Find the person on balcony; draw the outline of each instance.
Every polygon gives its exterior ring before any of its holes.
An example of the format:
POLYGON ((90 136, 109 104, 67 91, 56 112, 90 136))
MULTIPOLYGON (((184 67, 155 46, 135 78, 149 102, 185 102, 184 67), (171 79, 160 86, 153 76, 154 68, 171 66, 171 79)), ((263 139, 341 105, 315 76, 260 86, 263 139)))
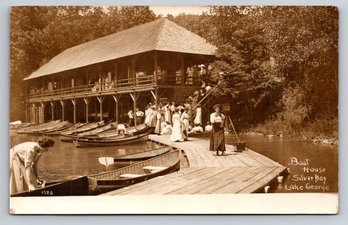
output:
POLYGON ((27 191, 32 191, 40 187, 44 186, 44 181, 40 180, 38 175, 37 168, 38 163, 42 154, 48 151, 48 149, 54 146, 54 142, 52 139, 44 137, 37 142, 25 142, 17 145, 10 149, 10 194, 27 191))
POLYGON ((225 145, 224 126, 225 122, 225 118, 224 114, 221 113, 221 104, 217 104, 213 107, 215 111, 210 116, 210 122, 212 123, 213 127, 211 134, 210 143, 210 151, 215 151, 217 155, 221 155, 218 153, 221 152, 224 156, 226 148, 225 145))

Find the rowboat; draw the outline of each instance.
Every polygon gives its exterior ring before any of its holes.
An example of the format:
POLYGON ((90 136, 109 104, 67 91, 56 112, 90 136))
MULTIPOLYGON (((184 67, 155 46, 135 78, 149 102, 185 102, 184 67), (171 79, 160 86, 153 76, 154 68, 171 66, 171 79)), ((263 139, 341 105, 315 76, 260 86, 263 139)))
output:
POLYGON ((131 165, 131 164, 142 161, 168 153, 171 149, 171 147, 163 147, 151 150, 133 154, 130 154, 122 156, 116 158, 112 157, 99 157, 98 160, 100 164, 105 165, 107 170, 110 170, 125 166, 131 165))
POLYGON ((103 126, 101 126, 97 128, 86 132, 78 133, 77 135, 78 137, 93 136, 98 134, 99 133, 107 131, 116 129, 117 127, 117 122, 113 122, 115 123, 108 123, 103 126))
POLYGON ((104 121, 100 121, 102 122, 91 123, 84 126, 75 130, 76 131, 72 131, 66 132, 68 133, 62 132, 60 135, 60 140, 63 141, 68 142, 72 142, 75 137, 76 139, 76 135, 79 133, 85 132, 91 130, 92 130, 99 127, 104 126, 104 121))
POLYGON ((54 120, 56 121, 52 121, 45 123, 37 125, 35 125, 23 128, 24 129, 19 129, 18 128, 17 133, 22 134, 30 133, 31 132, 43 130, 53 127, 57 124, 61 122, 60 120, 54 120))
POLYGON ((49 132, 53 132, 68 128, 69 128, 74 125, 73 124, 67 121, 63 121, 63 122, 58 123, 46 128, 38 130, 27 132, 25 133, 27 134, 38 135, 47 134, 49 132))
POLYGON ((155 177, 161 176, 180 170, 181 150, 176 150, 147 160, 140 162, 115 170, 104 172, 97 174, 88 176, 89 186, 89 190, 91 194, 98 194, 113 190, 131 185, 137 183, 145 181, 155 177))
POLYGON ((57 130, 45 133, 47 134, 45 135, 49 135, 52 136, 61 134, 62 132, 66 132, 73 131, 87 124, 88 123, 77 123, 73 125, 73 126, 62 129, 57 130))
POLYGON ((11 197, 15 197, 36 196, 68 196, 83 195, 87 195, 89 194, 89 190, 88 179, 85 175, 81 177, 67 180, 48 183, 45 187, 36 189, 37 190, 16 193, 11 195, 11 197))
POLYGON ((134 143, 143 141, 147 141, 148 139, 149 132, 145 133, 144 133, 136 135, 121 135, 117 137, 98 140, 92 140, 84 138, 77 138, 73 139, 73 143, 78 147, 94 147, 113 146, 122 145, 134 143))

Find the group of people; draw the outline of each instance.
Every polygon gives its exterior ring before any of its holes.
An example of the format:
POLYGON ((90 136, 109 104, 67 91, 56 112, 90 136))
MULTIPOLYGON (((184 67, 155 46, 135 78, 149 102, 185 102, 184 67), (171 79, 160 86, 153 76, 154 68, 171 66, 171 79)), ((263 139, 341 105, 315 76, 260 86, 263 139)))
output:
MULTIPOLYGON (((44 137, 37 142, 27 142, 19 144, 10 149, 10 194, 26 191, 32 191, 45 185, 45 182, 39 179, 37 168, 38 162, 43 153, 47 152, 49 148, 54 147, 54 140, 44 137)), ((163 134, 170 135, 170 140, 174 142, 188 140, 188 136, 190 128, 188 109, 181 105, 169 104, 156 108, 150 103, 147 107, 145 113, 144 113, 137 109, 136 113, 136 117, 141 117, 145 116, 145 122, 147 126, 155 127, 154 132, 158 134, 163 134)), ((205 132, 211 132, 210 141, 210 151, 214 151, 218 155, 224 155, 226 150, 224 133, 225 115, 221 113, 221 105, 214 105, 214 112, 210 114, 210 120, 205 128, 205 132)), ((192 130, 197 129, 195 130, 202 133, 202 128, 197 128, 201 126, 195 126, 192 130)), ((194 122, 201 122, 201 118, 196 117, 194 122)))

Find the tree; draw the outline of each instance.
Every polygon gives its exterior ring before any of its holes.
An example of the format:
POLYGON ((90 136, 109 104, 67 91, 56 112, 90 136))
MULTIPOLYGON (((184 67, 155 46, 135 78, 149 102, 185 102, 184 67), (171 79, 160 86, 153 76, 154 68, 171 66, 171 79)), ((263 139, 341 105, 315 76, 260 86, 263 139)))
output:
POLYGON ((25 102, 25 87, 22 82, 23 78, 29 75, 46 62, 67 48, 125 29, 157 19, 155 15, 147 6, 121 7, 72 6, 52 6, 48 7, 40 6, 26 7, 19 6, 11 8, 11 27, 10 34, 11 38, 10 51, 10 92, 11 96, 10 111, 10 120, 20 119, 24 120, 25 102))

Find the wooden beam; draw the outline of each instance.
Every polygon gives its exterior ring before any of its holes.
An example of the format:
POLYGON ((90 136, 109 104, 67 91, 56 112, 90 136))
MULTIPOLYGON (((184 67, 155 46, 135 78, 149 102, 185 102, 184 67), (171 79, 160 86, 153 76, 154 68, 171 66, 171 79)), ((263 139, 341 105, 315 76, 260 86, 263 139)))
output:
POLYGON ((65 119, 65 104, 64 100, 60 100, 60 101, 62 108, 62 121, 66 120, 65 119))
POLYGON ((160 88, 156 87, 155 92, 155 103, 156 109, 159 105, 159 89, 160 88))
POLYGON ((50 102, 51 108, 51 119, 53 122, 54 118, 54 102, 52 101, 50 102))
POLYGON ((75 99, 71 99, 71 101, 73 105, 73 123, 76 124, 76 100, 75 99))
POLYGON ((181 74, 181 85, 182 87, 185 83, 185 68, 184 59, 184 55, 182 54, 180 54, 181 72, 180 70, 181 74))
POLYGON ((135 100, 135 98, 134 94, 130 93, 129 93, 134 103, 135 100))
POLYGON ((113 95, 113 98, 115 102, 115 120, 118 121, 119 117, 118 102, 119 104, 119 96, 117 95, 113 95))
POLYGON ((85 114, 86 118, 86 123, 90 120, 88 119, 89 113, 89 103, 90 99, 88 98, 83 98, 84 101, 86 106, 86 116, 85 114))
POLYGON ((157 87, 158 83, 158 73, 157 69, 158 65, 158 60, 157 51, 154 51, 154 68, 155 84, 157 87))
POLYGON ((115 72, 114 76, 115 82, 115 86, 117 89, 118 85, 118 74, 117 76, 118 72, 118 62, 115 63, 115 67, 114 74, 115 72))
POLYGON ((102 96, 97 96, 97 100, 99 101, 100 105, 99 109, 100 107, 100 121, 104 120, 103 119, 103 103, 104 97, 102 96))
POLYGON ((152 95, 156 102, 156 95, 155 94, 152 90, 150 91, 152 95))

